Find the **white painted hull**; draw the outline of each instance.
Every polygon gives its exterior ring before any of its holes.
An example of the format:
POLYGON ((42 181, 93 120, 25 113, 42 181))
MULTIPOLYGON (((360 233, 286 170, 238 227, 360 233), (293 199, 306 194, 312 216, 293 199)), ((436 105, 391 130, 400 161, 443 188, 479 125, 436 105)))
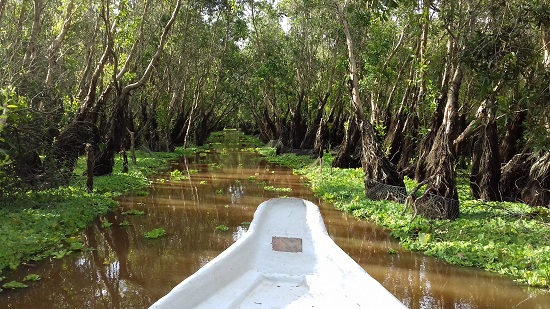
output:
POLYGON ((155 303, 149 308, 332 308, 406 308, 403 304, 367 273, 329 238, 317 205, 307 201, 295 198, 271 199, 259 205, 248 231, 239 240, 155 303))

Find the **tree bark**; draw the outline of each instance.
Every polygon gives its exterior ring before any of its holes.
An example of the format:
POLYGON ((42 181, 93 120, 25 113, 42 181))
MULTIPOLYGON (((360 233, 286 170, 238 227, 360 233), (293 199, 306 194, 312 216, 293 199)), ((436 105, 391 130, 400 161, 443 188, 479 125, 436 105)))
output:
POLYGON ((470 185, 472 194, 475 198, 487 201, 501 201, 502 197, 500 187, 500 160, 498 148, 498 137, 497 126, 495 122, 491 121, 483 127, 480 137, 476 143, 477 144, 474 148, 474 153, 472 165, 472 170, 470 178, 470 185))
POLYGON ((550 26, 548 22, 544 21, 543 20, 540 24, 541 34, 541 39, 543 54, 543 63, 547 71, 550 71, 550 26))
POLYGON ((521 201, 521 193, 526 187, 529 180, 529 173, 536 159, 532 153, 521 153, 513 156, 501 169, 501 177, 500 186, 504 200, 514 202, 521 201))
MULTIPOLYGON (((181 1, 178 0, 170 18, 165 26, 161 35, 159 44, 155 53, 150 60, 142 76, 135 82, 127 85, 122 88, 116 100, 110 120, 109 128, 107 132, 107 138, 106 145, 96 162, 96 168, 98 175, 104 175, 112 173, 114 164, 114 155, 122 146, 122 136, 126 132, 128 117, 128 109, 130 98, 130 92, 143 86, 149 79, 155 66, 158 62, 168 38, 168 35, 174 23, 181 6, 181 1)), ((117 75, 114 80, 115 84, 119 82, 119 78, 117 75)))
POLYGON ((61 48, 62 44, 71 24, 72 18, 72 12, 74 8, 74 0, 70 0, 67 5, 65 13, 63 26, 60 32, 54 40, 50 45, 48 49, 48 65, 47 74, 46 78, 45 83, 47 87, 51 87, 53 80, 53 71, 55 66, 57 62, 57 54, 61 48))
POLYGON ((2 24, 2 21, 4 16, 5 6, 7 2, 7 0, 0 0, 0 24, 2 24))
POLYGON ((524 109, 520 111, 514 112, 514 117, 511 125, 507 126, 505 136, 500 147, 500 152, 501 162, 505 163, 511 160, 513 156, 519 153, 519 146, 521 139, 523 136, 524 126, 523 124, 527 117, 527 110, 524 109))
POLYGON ((28 68, 31 75, 34 70, 32 67, 33 63, 36 58, 38 36, 41 30, 41 22, 42 12, 45 6, 43 4, 43 0, 34 0, 34 9, 33 22, 30 36, 29 41, 26 52, 24 57, 23 62, 24 67, 28 68))
POLYGON ((356 145, 360 142, 360 135, 356 120, 354 114, 348 118, 347 125, 345 129, 344 137, 342 142, 339 147, 337 154, 332 163, 332 167, 348 168, 355 167, 360 164, 360 160, 355 160, 352 156, 354 150, 356 145))
POLYGON ((299 147, 301 149, 309 149, 313 148, 318 136, 323 119, 323 115, 324 109, 328 101, 330 93, 328 93, 323 96, 324 97, 319 99, 318 103, 315 117, 311 125, 307 129, 307 131, 299 147))
POLYGON ((85 147, 86 152, 87 156, 87 181, 86 185, 88 194, 89 192, 90 194, 93 190, 94 167, 94 150, 91 144, 87 143, 85 147))
POLYGON ((445 107, 442 124, 439 128, 435 137, 433 146, 427 157, 426 173, 427 177, 427 187, 424 193, 415 203, 422 205, 417 205, 417 209, 421 209, 420 213, 427 217, 437 219, 456 219, 460 214, 459 210, 458 195, 456 184, 456 177, 454 169, 455 160, 455 156, 452 143, 457 134, 456 129, 456 125, 458 121, 458 97, 463 75, 463 68, 459 63, 455 69, 445 107))
POLYGON ((529 172, 529 180, 526 186, 521 193, 522 200, 526 203, 533 206, 541 206, 550 208, 550 152, 547 151, 540 156, 533 164, 529 172))
POLYGON ((361 161, 363 169, 365 173, 365 188, 367 197, 373 199, 405 199, 401 196, 402 190, 391 190, 394 188, 405 188, 403 178, 397 171, 395 167, 385 156, 375 138, 374 131, 371 123, 365 119, 360 93, 358 68, 355 56, 353 40, 349 28, 342 6, 338 0, 334 0, 339 20, 344 32, 348 51, 349 73, 351 84, 352 102, 361 137, 361 161), (387 188, 387 193, 380 194, 381 189, 378 184, 386 185, 382 188, 387 188))

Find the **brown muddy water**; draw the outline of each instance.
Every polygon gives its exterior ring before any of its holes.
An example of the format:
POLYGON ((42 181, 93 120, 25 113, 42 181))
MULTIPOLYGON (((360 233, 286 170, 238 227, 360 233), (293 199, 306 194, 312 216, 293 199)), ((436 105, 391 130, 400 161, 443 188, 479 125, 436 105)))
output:
POLYGON ((189 179, 171 180, 169 172, 155 177, 148 197, 130 195, 119 199, 121 209, 102 218, 114 224, 109 228, 103 228, 99 219, 82 234, 86 245, 95 249, 79 253, 74 253, 63 259, 49 261, 11 273, 5 273, 6 281, 19 280, 31 273, 40 275, 43 280, 31 284, 28 289, 0 292, 0 308, 146 308, 233 243, 245 232, 257 206, 267 199, 285 195, 307 199, 319 205, 329 234, 351 257, 409 308, 524 308, 535 309, 550 308, 550 292, 518 286, 508 279, 476 269, 451 266, 441 261, 416 253, 404 252, 388 232, 368 222, 360 221, 333 209, 332 205, 320 201, 304 183, 300 176, 294 175, 291 170, 266 163, 257 155, 240 151, 241 144, 226 144, 227 149, 202 153, 189 158, 183 158, 172 166, 189 179), (166 235, 157 239, 145 239, 143 233, 156 228, 164 228, 166 235), (265 191, 264 184, 277 188, 292 188, 290 192, 265 191), (127 216, 120 213, 132 209, 144 211, 142 216, 127 216), (218 226, 228 226, 228 231, 218 230, 218 226), (397 250, 399 254, 388 254, 389 249, 397 250), (126 228, 119 225, 124 221, 130 223, 126 228))

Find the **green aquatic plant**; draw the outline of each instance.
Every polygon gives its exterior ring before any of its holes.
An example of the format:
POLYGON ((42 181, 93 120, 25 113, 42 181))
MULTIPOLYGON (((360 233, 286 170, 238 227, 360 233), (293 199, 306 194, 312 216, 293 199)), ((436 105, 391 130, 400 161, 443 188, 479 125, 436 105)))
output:
POLYGON ((84 249, 84 244, 80 242, 72 242, 71 244, 70 242, 69 249, 72 251, 79 251, 84 249))
POLYGON ((123 215, 136 216, 140 216, 145 214, 145 212, 143 211, 138 210, 134 209, 129 209, 131 210, 123 211, 122 213, 123 215))
POLYGON ((123 221, 119 223, 119 227, 126 227, 130 226, 130 222, 126 220, 123 221))
POLYGON ((107 229, 111 227, 112 225, 113 224, 105 219, 104 219, 102 220, 101 221, 101 227, 105 229, 107 229))
POLYGON ((269 185, 270 186, 266 186, 268 185, 264 186, 264 190, 268 191, 279 192, 291 192, 292 190, 292 188, 286 187, 276 187, 269 185))
POLYGON ((175 170, 170 172, 170 179, 176 181, 185 180, 189 179, 189 176, 184 174, 182 171, 178 170, 175 170))
POLYGON ((152 239, 156 239, 166 234, 165 230, 162 228, 156 228, 143 234, 145 238, 152 239))
POLYGON ((229 227, 225 225, 218 225, 216 228, 216 230, 220 231, 225 232, 229 230, 229 227))
POLYGON ((26 288, 29 286, 25 284, 17 281, 12 281, 7 283, 6 283, 1 286, 5 289, 19 289, 26 288))
POLYGON ((30 274, 24 277, 23 281, 35 281, 33 282, 37 281, 41 280, 41 279, 40 275, 36 274, 30 274))

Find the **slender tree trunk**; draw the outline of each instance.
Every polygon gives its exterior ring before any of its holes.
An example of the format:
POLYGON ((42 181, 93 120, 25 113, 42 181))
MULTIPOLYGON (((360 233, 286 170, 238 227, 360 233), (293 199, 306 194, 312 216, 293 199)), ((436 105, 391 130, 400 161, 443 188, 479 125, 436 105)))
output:
MULTIPOLYGON (((110 124, 107 133, 107 139, 105 148, 101 153, 96 163, 96 168, 98 175, 104 175, 112 173, 114 162, 114 156, 115 152, 119 151, 122 146, 122 136, 126 132, 128 117, 128 109, 130 98, 130 93, 135 90, 143 86, 149 79, 155 66, 158 62, 168 38, 169 33, 181 7, 181 1, 178 0, 170 18, 165 26, 161 35, 159 44, 155 53, 150 60, 142 76, 135 82, 127 85, 122 88, 118 97, 115 102, 112 117, 110 117, 110 124)), ((117 83, 123 75, 119 76, 115 76, 115 83, 117 83)))
POLYGON ((91 144, 87 143, 85 147, 87 155, 87 181, 86 185, 87 189, 87 192, 91 193, 93 190, 94 167, 94 150, 91 144))
POLYGON ((338 152, 332 163, 332 167, 348 168, 356 166, 355 161, 356 161, 352 156, 355 147, 360 140, 360 135, 356 120, 354 114, 348 118, 347 125, 345 129, 344 137, 342 143, 340 144, 338 152))
POLYGON ((441 87, 437 101, 438 103, 431 121, 430 128, 420 144, 417 154, 418 159, 416 166, 414 179, 418 182, 420 182, 426 178, 427 159, 428 155, 431 150, 438 131, 443 121, 444 110, 447 102, 450 78, 451 65, 453 56, 454 42, 452 38, 449 38, 447 42, 447 49, 445 65, 443 69, 441 87))
POLYGON ((338 0, 334 0, 340 23, 344 32, 348 49, 349 73, 351 83, 352 101, 361 136, 361 161, 363 169, 365 173, 365 184, 366 194, 368 198, 377 199, 383 198, 388 199, 405 199, 401 195, 405 188, 403 178, 397 171, 395 167, 385 156, 375 138, 374 131, 371 123, 366 120, 363 110, 359 87, 359 75, 354 50, 354 44, 344 12, 343 8, 338 0), (387 193, 380 194, 384 187, 387 189, 387 193), (403 189, 403 190, 393 190, 394 187, 403 189), (379 184, 386 185, 380 189, 379 184))
POLYGON ((463 75, 463 68, 459 63, 455 69, 450 87, 443 116, 442 124, 439 128, 434 140, 433 146, 427 158, 426 174, 430 176, 426 177, 427 183, 427 187, 425 193, 415 202, 418 212, 429 218, 448 219, 456 219, 459 215, 459 209, 458 196, 456 184, 456 177, 454 168, 455 162, 455 156, 452 143, 457 134, 456 127, 458 120, 458 97, 463 75))
POLYGON ((312 123, 308 128, 304 138, 303 138, 302 142, 299 147, 301 149, 312 149, 319 133, 320 127, 323 120, 323 115, 324 109, 327 103, 330 94, 328 92, 323 98, 319 99, 315 117, 312 123))
POLYGON ((526 186, 522 191, 521 196, 523 201, 528 204, 534 206, 541 206, 550 208, 550 152, 548 151, 540 156, 534 163, 529 172, 529 180, 526 186))
POLYGON ((540 25, 541 32, 541 36, 543 55, 543 63, 547 71, 550 71, 550 22, 544 21, 542 21, 540 25))
POLYGON ((529 181, 529 177, 530 171, 537 158, 531 153, 521 153, 513 156, 501 169, 501 177, 500 186, 504 200, 513 202, 522 201, 521 195, 523 190, 526 188, 529 181))
POLYGON ((515 112, 511 125, 507 126, 505 136, 500 147, 501 162, 505 163, 512 159, 513 156, 519 153, 519 145, 521 140, 523 136, 524 126, 523 124, 527 117, 527 110, 523 110, 515 112))
POLYGON ((38 36, 41 30, 42 22, 41 18, 42 16, 42 12, 45 6, 43 4, 43 0, 34 0, 34 9, 33 22, 30 36, 29 41, 26 52, 24 57, 23 62, 24 67, 28 68, 31 73, 35 70, 32 67, 33 63, 36 58, 38 36))
POLYGON ((65 37, 70 27, 72 19, 72 12, 74 8, 74 0, 70 0, 67 5, 65 13, 63 26, 60 32, 54 40, 50 45, 48 49, 48 65, 47 74, 46 78, 45 83, 47 87, 51 87, 53 80, 53 70, 56 65, 57 61, 57 55, 63 43, 65 37))
POLYGON ((7 0, 0 0, 0 24, 2 24, 2 21, 4 16, 5 6, 6 6, 7 0))

